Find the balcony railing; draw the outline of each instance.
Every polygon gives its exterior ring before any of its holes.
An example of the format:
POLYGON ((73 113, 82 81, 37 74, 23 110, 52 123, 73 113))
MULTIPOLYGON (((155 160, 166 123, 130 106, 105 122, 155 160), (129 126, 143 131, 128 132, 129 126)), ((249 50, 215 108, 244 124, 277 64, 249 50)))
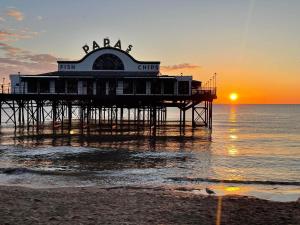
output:
POLYGON ((217 90, 217 88, 215 87, 213 88, 204 88, 192 89, 192 95, 209 95, 216 96, 217 90))

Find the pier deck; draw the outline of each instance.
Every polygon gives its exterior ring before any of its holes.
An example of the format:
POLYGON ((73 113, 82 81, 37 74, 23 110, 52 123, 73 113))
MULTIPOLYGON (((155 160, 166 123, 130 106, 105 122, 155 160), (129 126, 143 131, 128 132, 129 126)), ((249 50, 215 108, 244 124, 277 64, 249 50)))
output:
POLYGON ((27 94, 5 93, 0 94, 0 124, 12 123, 15 128, 20 127, 33 127, 37 129, 46 123, 52 122, 53 129, 72 129, 72 120, 78 120, 81 128, 89 128, 90 123, 96 124, 100 127, 104 124, 109 124, 112 130, 117 125, 121 128, 125 120, 129 123, 140 123, 151 130, 151 134, 155 135, 157 125, 167 121, 167 109, 171 107, 175 107, 179 109, 178 127, 184 129, 186 122, 186 112, 191 110, 192 118, 192 126, 195 128, 199 126, 204 126, 210 129, 212 128, 212 101, 217 98, 215 89, 205 89, 199 90, 191 95, 182 96, 170 95, 153 95, 149 96, 145 95, 111 95, 105 96, 89 95, 67 94, 27 94))

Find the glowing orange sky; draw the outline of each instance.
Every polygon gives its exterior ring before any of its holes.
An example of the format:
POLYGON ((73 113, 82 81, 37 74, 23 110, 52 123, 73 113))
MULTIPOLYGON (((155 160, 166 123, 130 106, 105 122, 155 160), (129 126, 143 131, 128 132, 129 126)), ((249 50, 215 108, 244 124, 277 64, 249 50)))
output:
MULTIPOLYGON (((240 96, 236 102, 238 104, 300 104, 300 92, 299 88, 300 82, 300 68, 290 68, 290 72, 286 67, 279 68, 275 65, 261 65, 264 63, 258 63, 256 68, 253 66, 237 64, 236 67, 227 67, 219 66, 216 61, 216 67, 220 70, 216 70, 217 74, 217 87, 218 99, 214 102, 219 103, 223 103, 230 104, 231 102, 228 97, 230 93, 235 92, 240 96)), ((213 74, 207 71, 213 71, 213 69, 200 68, 196 68, 180 70, 174 70, 162 69, 163 73, 168 73, 179 74, 182 72, 185 74, 194 74, 194 79, 198 79, 204 81, 208 80, 213 74)))

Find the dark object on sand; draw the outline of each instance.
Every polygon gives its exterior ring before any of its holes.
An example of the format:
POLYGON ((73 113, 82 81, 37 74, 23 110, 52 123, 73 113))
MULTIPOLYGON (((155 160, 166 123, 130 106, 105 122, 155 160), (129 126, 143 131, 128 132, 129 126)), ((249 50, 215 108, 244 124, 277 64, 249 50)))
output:
POLYGON ((205 189, 207 193, 207 194, 212 195, 210 194, 214 194, 216 193, 212 190, 208 188, 205 188, 205 189))

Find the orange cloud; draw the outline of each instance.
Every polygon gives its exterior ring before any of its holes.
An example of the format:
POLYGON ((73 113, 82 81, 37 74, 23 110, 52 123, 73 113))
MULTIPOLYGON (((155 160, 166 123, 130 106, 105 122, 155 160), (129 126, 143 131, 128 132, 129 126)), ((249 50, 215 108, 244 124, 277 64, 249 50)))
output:
POLYGON ((5 43, 1 43, 0 41, 0 50, 4 51, 5 55, 9 57, 16 57, 18 55, 23 55, 29 53, 29 51, 23 50, 19 48, 15 47, 12 46, 5 43))
POLYGON ((22 21, 24 18, 24 16, 22 12, 16 9, 9 9, 8 11, 7 9, 6 15, 12 17, 16 20, 18 21, 22 21))
POLYGON ((26 50, 9 45, 5 43, 0 43, 0 51, 4 52, 5 57, 0 57, 0 61, 1 75, 7 76, 14 73, 20 72, 24 74, 31 74, 42 73, 57 70, 57 59, 55 56, 48 54, 36 54, 26 50))
POLYGON ((37 35, 38 35, 38 32, 33 32, 25 29, 18 32, 19 33, 12 32, 5 30, 0 30, 0 41, 17 41, 21 39, 28 39, 32 38, 37 35))
POLYGON ((0 30, 0 41, 7 41, 11 38, 9 37, 15 37, 15 34, 5 31, 0 30))

